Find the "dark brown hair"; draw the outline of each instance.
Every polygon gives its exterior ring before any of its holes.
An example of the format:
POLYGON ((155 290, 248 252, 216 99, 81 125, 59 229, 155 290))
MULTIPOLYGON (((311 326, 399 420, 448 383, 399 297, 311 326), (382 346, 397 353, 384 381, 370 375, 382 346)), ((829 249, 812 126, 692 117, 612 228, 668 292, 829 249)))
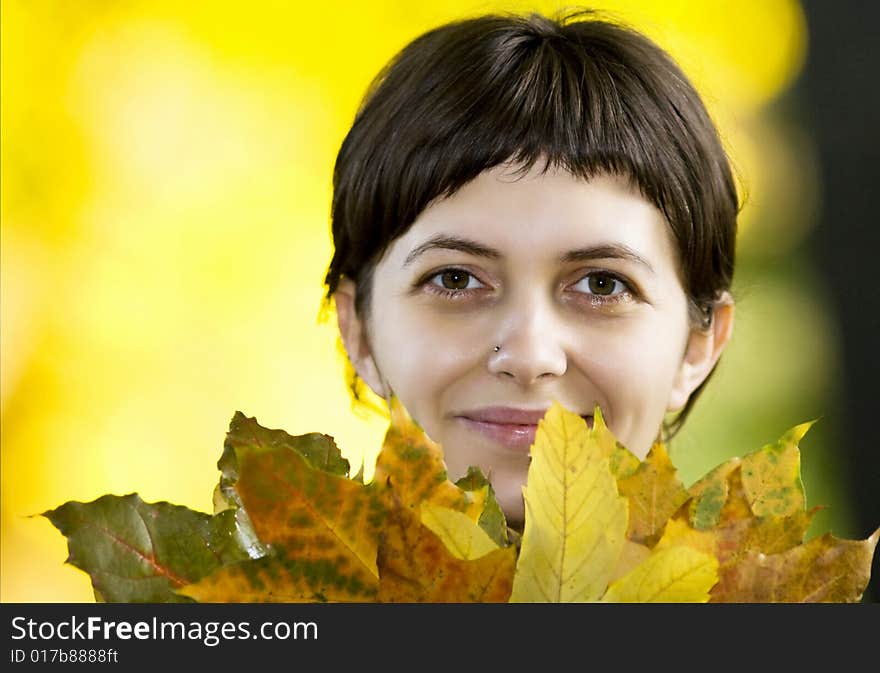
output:
MULTIPOLYGON (((432 200, 449 197, 482 172, 509 161, 525 173, 539 161, 545 170, 558 166, 585 180, 604 172, 625 176, 665 215, 676 242, 692 323, 708 327, 713 305, 732 282, 739 203, 729 161, 701 98, 679 68, 661 48, 638 32, 584 9, 550 18, 540 15, 495 14, 451 22, 422 34, 400 51, 374 79, 340 148, 335 165, 331 216, 334 251, 325 280, 328 302, 345 276, 357 285, 356 310, 364 318, 369 313, 373 269, 389 245, 404 233, 432 200)), ((676 434, 706 381, 666 429, 667 437, 676 434)))

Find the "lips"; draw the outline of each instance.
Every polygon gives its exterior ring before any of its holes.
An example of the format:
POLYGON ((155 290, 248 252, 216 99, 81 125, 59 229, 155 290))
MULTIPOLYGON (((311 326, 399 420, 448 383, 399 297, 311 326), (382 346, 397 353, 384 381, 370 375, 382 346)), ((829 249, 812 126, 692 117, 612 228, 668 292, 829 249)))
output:
POLYGON ((461 416, 474 421, 505 425, 509 424, 514 425, 537 425, 538 421, 544 417, 547 409, 539 410, 528 410, 506 407, 490 407, 460 414, 461 416))
MULTIPOLYGON (((544 417, 546 410, 530 410, 507 407, 489 407, 457 414, 457 418, 469 428, 496 443, 510 450, 520 452, 528 451, 534 442, 538 422, 544 417)), ((593 417, 584 416, 590 426, 593 417)))

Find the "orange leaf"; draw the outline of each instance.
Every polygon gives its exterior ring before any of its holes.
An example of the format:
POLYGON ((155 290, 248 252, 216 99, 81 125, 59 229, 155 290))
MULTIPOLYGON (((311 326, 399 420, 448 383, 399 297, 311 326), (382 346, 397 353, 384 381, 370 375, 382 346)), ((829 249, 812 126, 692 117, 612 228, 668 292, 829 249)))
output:
POLYGON ((429 439, 395 396, 391 403, 391 424, 385 437, 382 449, 378 455, 372 483, 392 488, 402 506, 410 509, 418 517, 420 506, 423 501, 464 512, 474 521, 478 521, 486 502, 486 493, 481 491, 464 491, 449 480, 440 445, 429 439))
POLYGON ((473 560, 458 559, 447 550, 440 538, 420 522, 411 510, 398 501, 396 506, 389 512, 378 552, 379 582, 378 601, 383 602, 427 602, 438 603, 461 602, 506 602, 509 598, 512 586, 516 551, 514 547, 501 548, 473 560))
MULTIPOLYGON (((254 426, 250 434, 242 430, 227 442, 235 456, 227 455, 227 473, 237 480, 225 486, 233 489, 245 509, 261 542, 270 545, 270 554, 263 558, 224 567, 181 592, 202 601, 268 600, 303 601, 355 601, 374 600, 378 583, 377 554, 378 532, 385 514, 376 488, 313 467, 306 453, 297 450, 300 438, 285 436, 283 441, 263 442, 265 435, 252 419, 247 419, 254 426)), ((308 450, 313 448, 313 438, 306 436, 308 450)))
POLYGON ((618 481, 619 494, 629 500, 629 522, 627 536, 631 540, 653 546, 662 534, 667 521, 688 497, 687 490, 676 477, 676 472, 662 443, 655 443, 645 460, 628 476, 618 481))

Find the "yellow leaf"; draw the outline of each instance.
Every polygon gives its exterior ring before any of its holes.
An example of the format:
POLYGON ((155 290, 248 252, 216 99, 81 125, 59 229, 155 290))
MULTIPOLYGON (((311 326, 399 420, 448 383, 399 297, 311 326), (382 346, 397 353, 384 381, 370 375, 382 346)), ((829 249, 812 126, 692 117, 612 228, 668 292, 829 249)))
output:
POLYGON ((663 535, 655 547, 655 551, 682 546, 687 546, 703 553, 715 554, 716 538, 714 532, 696 529, 690 526, 687 521, 680 518, 673 518, 668 521, 663 535))
POLYGON ((626 478, 634 472, 640 465, 639 459, 621 444, 616 439, 605 423, 601 410, 597 405, 594 410, 593 425, 590 434, 594 441, 598 444, 603 456, 609 459, 609 464, 612 474, 619 480, 626 478))
POLYGON ((627 574, 651 555, 652 551, 649 547, 629 540, 626 540, 610 580, 612 582, 622 577, 627 574))
POLYGON ((524 495, 526 508, 524 532, 510 602, 587 602, 596 600, 603 594, 614 571, 624 543, 628 516, 626 500, 618 495, 616 481, 610 470, 608 459, 581 417, 554 403, 538 426, 524 495))
POLYGON ((467 515, 451 509, 427 503, 422 503, 421 510, 421 523, 427 527, 439 537, 449 551, 458 559, 471 560, 479 558, 499 547, 480 526, 471 520, 467 515))
POLYGON ((805 508, 806 501, 800 474, 800 455, 798 444, 814 422, 807 422, 790 429, 780 440, 748 455, 742 460, 742 485, 752 510, 756 516, 788 516, 805 508))
POLYGON ((665 548, 655 552, 628 574, 611 584, 603 598, 603 602, 646 602, 661 603, 684 602, 708 602, 709 592, 718 579, 717 574, 718 562, 713 556, 686 546, 665 548))

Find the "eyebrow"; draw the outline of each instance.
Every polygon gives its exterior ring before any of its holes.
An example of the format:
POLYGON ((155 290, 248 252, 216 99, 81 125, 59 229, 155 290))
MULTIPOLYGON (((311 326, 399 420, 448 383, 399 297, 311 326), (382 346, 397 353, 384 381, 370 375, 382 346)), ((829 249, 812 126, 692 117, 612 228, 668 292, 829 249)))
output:
MULTIPOLYGON (((490 259, 498 259, 502 256, 499 251, 469 239, 456 236, 438 234, 432 237, 412 250, 404 260, 403 267, 410 265, 421 255, 430 250, 439 249, 461 251, 479 257, 490 259)), ((567 263, 601 259, 622 259, 636 263, 648 269, 652 273, 656 273, 649 261, 625 244, 603 244, 572 250, 565 253, 558 258, 561 263, 567 263)))
POLYGON ((621 259, 633 262, 643 266, 648 269, 651 273, 655 272, 650 262, 631 248, 623 244, 604 244, 570 251, 564 254, 560 258, 561 263, 565 263, 599 259, 621 259))
POLYGON ((406 267, 427 251, 434 249, 440 249, 460 251, 479 257, 490 259, 497 259, 501 257, 501 253, 497 250, 483 245, 472 240, 456 236, 442 235, 435 235, 412 250, 407 256, 403 264, 406 267))

